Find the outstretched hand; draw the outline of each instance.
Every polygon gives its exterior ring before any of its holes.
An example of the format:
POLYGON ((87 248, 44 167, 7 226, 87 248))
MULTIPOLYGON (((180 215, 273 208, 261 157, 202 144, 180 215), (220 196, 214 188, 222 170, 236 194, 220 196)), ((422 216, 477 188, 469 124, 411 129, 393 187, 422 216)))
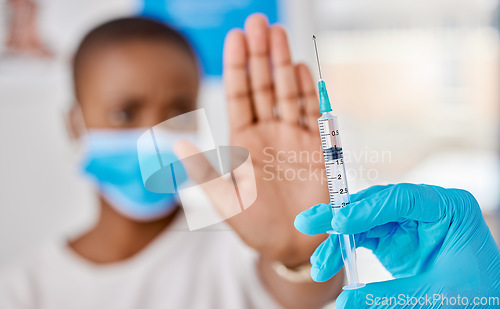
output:
MULTIPOLYGON (((253 186, 255 177, 258 198, 251 207, 227 221, 246 243, 268 258, 293 266, 306 262, 316 246, 323 240, 326 236, 307 237, 294 229, 293 222, 296 215, 310 205, 327 199, 327 185, 321 181, 323 172, 323 160, 313 160, 313 153, 321 151, 316 118, 320 116, 318 101, 311 73, 304 64, 293 64, 285 30, 280 25, 269 26, 264 15, 254 14, 247 19, 244 31, 234 29, 227 35, 224 50, 224 79, 231 133, 231 145, 245 147, 251 154, 255 175, 249 169, 247 175, 240 175, 238 189, 242 195, 253 186)), ((234 202, 223 193, 232 188, 232 183, 219 179, 219 184, 206 192, 215 206, 222 213, 227 205, 234 202)), ((203 184, 203 178, 216 172, 206 163, 195 166, 186 166, 190 177, 203 184)), ((183 156, 197 151, 191 144, 181 143, 175 150, 183 156)))

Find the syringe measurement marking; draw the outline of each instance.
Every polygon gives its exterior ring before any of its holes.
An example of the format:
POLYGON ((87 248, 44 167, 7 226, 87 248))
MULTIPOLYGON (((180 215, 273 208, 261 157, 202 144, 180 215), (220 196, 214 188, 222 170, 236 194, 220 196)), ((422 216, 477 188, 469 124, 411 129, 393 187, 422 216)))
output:
POLYGON ((344 202, 337 204, 335 196, 339 195, 344 196, 348 193, 347 188, 343 188, 338 191, 334 191, 335 185, 334 181, 339 181, 344 184, 344 180, 345 182, 342 171, 332 170, 333 166, 338 166, 337 170, 338 169, 342 169, 341 164, 343 167, 343 161, 342 163, 343 155, 342 148, 335 146, 323 150, 325 161, 326 172, 329 192, 330 200, 331 207, 336 208, 340 208, 345 207, 348 203, 344 202), (332 176, 338 173, 339 176, 333 178, 332 176))
POLYGON ((325 133, 326 129, 324 123, 324 122, 329 120, 324 120, 319 122, 320 135, 322 144, 323 152, 325 160, 325 164, 328 186, 331 203, 333 208, 342 208, 349 203, 343 202, 339 205, 335 205, 336 203, 335 195, 344 195, 344 196, 348 193, 347 188, 343 188, 338 191, 334 191, 334 181, 338 180, 342 182, 344 181, 340 173, 339 175, 340 178, 334 177, 330 169, 337 164, 338 168, 343 168, 343 155, 342 148, 336 145, 332 145, 332 147, 328 147, 328 141, 326 136, 339 136, 339 130, 334 130, 328 133, 325 133))

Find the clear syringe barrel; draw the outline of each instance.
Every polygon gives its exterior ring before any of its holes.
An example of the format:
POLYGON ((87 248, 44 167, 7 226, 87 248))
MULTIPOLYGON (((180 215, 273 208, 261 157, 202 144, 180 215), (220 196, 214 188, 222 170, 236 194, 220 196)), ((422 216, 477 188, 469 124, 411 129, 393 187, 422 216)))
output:
MULTIPOLYGON (((318 124, 320 133, 326 173, 330 199, 330 203, 334 216, 337 211, 350 203, 349 193, 347 183, 340 132, 337 123, 337 117, 330 112, 323 112, 321 117, 318 120, 318 124)), ((345 269, 347 282, 348 284, 343 290, 361 288, 364 284, 359 283, 356 264, 355 240, 353 235, 339 234, 340 247, 345 269)))

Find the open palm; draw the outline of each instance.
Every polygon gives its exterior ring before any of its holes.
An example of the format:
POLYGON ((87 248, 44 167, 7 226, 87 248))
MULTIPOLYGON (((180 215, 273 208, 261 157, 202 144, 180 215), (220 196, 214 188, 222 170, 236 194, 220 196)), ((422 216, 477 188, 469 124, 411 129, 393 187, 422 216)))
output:
MULTIPOLYGON (((288 265, 295 265, 305 262, 316 247, 325 237, 320 235, 315 238, 307 237, 295 230, 293 224, 295 216, 312 204, 323 202, 328 199, 326 183, 320 181, 324 176, 320 142, 317 125, 319 106, 314 83, 308 68, 302 64, 292 64, 286 33, 281 26, 269 26, 265 17, 257 14, 249 17, 246 22, 245 31, 233 30, 226 37, 224 56, 224 78, 231 132, 231 145, 245 147, 251 154, 255 176, 250 170, 243 181, 237 183, 241 195, 247 189, 245 184, 256 182, 257 198, 253 205, 242 213, 226 220, 246 243, 271 259, 280 261, 288 265)), ((219 209, 232 202, 224 198, 224 187, 231 187, 221 183, 214 192, 207 192, 215 205, 219 209)), ((192 177, 193 170, 188 167, 188 171, 192 177)), ((206 170, 202 172, 197 168, 198 173, 206 174, 206 170)))

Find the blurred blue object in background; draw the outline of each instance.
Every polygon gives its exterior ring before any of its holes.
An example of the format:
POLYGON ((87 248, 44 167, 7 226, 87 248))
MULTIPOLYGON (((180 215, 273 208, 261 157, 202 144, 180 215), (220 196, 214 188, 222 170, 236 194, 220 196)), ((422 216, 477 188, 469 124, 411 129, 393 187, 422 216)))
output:
POLYGON ((220 77, 222 74, 222 59, 224 38, 227 32, 234 27, 242 28, 246 17, 251 14, 256 12, 260 12, 266 15, 271 23, 278 22, 278 7, 277 0, 216 0, 212 1, 198 0, 140 0, 143 5, 138 14, 140 16, 151 18, 165 22, 179 29, 190 41, 198 53, 203 69, 204 77, 220 77))

